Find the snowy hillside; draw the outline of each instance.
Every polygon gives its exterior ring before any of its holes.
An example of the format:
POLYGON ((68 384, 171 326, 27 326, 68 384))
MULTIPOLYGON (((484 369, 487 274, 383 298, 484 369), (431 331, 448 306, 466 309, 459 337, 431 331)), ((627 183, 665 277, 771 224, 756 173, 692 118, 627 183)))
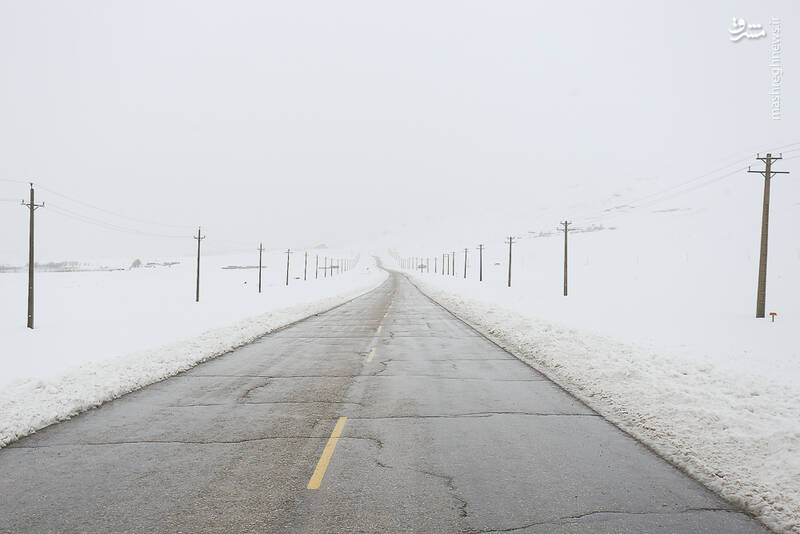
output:
MULTIPOLYGON (((800 531, 800 493, 795 482, 800 478, 800 362, 800 245, 795 234, 800 218, 800 186, 792 174, 773 178, 766 311, 777 313, 775 322, 755 316, 763 177, 730 169, 701 181, 661 193, 649 195, 645 189, 607 197, 608 212, 595 209, 596 215, 572 218, 557 207, 530 214, 531 223, 524 231, 493 226, 485 230, 495 238, 485 242, 483 283, 478 281, 478 245, 456 235, 438 249, 406 246, 396 250, 396 258, 417 255, 430 260, 430 273, 408 271, 424 291, 581 397, 587 403, 728 498, 741 503, 773 527, 786 531, 800 531), (564 219, 575 221, 569 236, 569 297, 563 297, 563 234, 557 224, 564 219), (456 251, 456 276, 441 275, 442 251, 456 251), (512 288, 507 288, 508 246, 502 240, 509 234, 519 238, 512 250, 512 288), (463 280, 463 248, 468 246, 467 280, 463 280), (553 220, 549 229, 541 220, 553 220)), ((789 158, 779 168, 792 170, 789 158)))

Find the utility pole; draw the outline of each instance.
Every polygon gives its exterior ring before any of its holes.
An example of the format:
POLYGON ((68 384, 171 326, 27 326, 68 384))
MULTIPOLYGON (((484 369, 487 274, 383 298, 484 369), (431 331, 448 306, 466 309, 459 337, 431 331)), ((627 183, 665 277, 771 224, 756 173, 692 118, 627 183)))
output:
POLYGON ((259 268, 258 275, 258 292, 261 293, 262 291, 262 263, 263 245, 264 244, 260 243, 259 248, 259 265, 258 270, 259 268))
POLYGON ((450 255, 446 253, 445 252, 445 256, 447 261, 447 274, 449 277, 450 273, 450 255))
POLYGON ((327 277, 328 275, 328 259, 326 255, 324 258, 324 277, 327 277))
POLYGON ((318 273, 319 269, 318 260, 318 254, 316 254, 315 257, 315 279, 318 279, 318 273))
POLYGON ((288 286, 289 284, 289 274, 290 258, 291 250, 287 249, 286 253, 287 255, 286 274, 286 278, 285 285, 288 286))
POLYGON ((200 288, 200 245, 202 240, 205 239, 205 236, 201 236, 201 227, 198 227, 198 233, 195 238, 197 241, 197 260, 196 283, 196 302, 199 302, 200 288))
POLYGON ((569 226, 572 223, 568 221, 563 221, 559 224, 563 225, 564 237, 564 266, 563 289, 563 295, 566 296, 568 295, 568 250, 567 246, 569 226))
POLYGON ((484 244, 479 244, 478 251, 479 249, 479 281, 482 281, 482 253, 484 248, 484 244))
POLYGON ((34 328, 34 267, 35 263, 34 254, 34 213, 37 208, 44 207, 44 203, 37 205, 35 201, 34 183, 30 183, 30 200, 27 204, 23 199, 21 204, 29 208, 29 251, 28 274, 28 292, 27 315, 27 326, 30 330, 34 328))
POLYGON ((777 157, 773 157, 771 153, 767 153, 765 158, 760 157, 757 153, 757 159, 765 163, 765 171, 753 171, 748 166, 748 172, 761 174, 765 177, 764 184, 760 254, 757 294, 757 301, 756 318, 765 318, 766 282, 768 239, 770 188, 770 184, 772 175, 779 174, 788 174, 790 171, 772 171, 771 166, 772 162, 782 159, 782 154, 777 157))
POLYGON ((304 254, 304 281, 308 280, 307 279, 307 270, 308 258, 308 254, 307 250, 304 254))
POLYGON ((511 274, 512 252, 512 246, 514 241, 514 237, 510 236, 509 235, 506 242, 507 242, 509 246, 509 250, 508 273, 508 287, 511 287, 511 274))
POLYGON ((465 248, 464 251, 464 279, 468 278, 467 277, 467 258, 468 248, 465 248))
POLYGON ((430 274, 429 273, 429 257, 427 257, 426 260, 426 268, 425 266, 426 273, 430 274))
POLYGON ((434 258, 435 262, 434 264, 435 270, 435 274, 439 273, 438 272, 438 257, 436 257, 434 258))
POLYGON ((452 258, 452 275, 454 278, 456 274, 455 265, 455 251, 453 251, 451 252, 452 258))

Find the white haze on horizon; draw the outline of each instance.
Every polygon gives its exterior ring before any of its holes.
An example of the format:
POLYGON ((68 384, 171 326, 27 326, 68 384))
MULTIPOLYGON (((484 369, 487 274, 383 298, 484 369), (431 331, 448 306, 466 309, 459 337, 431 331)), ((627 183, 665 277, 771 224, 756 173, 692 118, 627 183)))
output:
MULTIPOLYGON (((507 224, 521 230, 549 226, 553 207, 603 209, 614 193, 639 196, 702 174, 755 151, 798 142, 798 10, 792 2, 616 2, 612 5, 515 2, 254 2, 167 1, 113 2, 94 0, 77 3, 0 1, 0 180, 32 180, 41 185, 36 198, 48 205, 37 212, 37 259, 42 261, 118 257, 191 257, 197 225, 203 225, 207 253, 248 251, 261 241, 269 248, 384 246, 445 237, 507 224), (781 19, 782 120, 771 119, 769 53, 772 37, 731 42, 728 31, 734 15, 769 28, 773 15, 781 19), (156 237, 117 231, 121 228, 179 238, 156 237), (89 205, 127 216, 123 219, 89 205)), ((16 199, 27 198, 26 184, 0 181, 0 264, 22 265, 27 259, 27 214, 16 199)))

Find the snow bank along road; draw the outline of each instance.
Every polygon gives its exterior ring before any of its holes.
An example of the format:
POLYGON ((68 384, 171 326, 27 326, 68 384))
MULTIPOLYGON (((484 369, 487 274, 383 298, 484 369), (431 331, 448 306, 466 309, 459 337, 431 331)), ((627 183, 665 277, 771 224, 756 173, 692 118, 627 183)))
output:
POLYGON ((498 532, 767 532, 760 524, 710 493, 514 357, 496 347, 395 274, 376 290, 342 306, 275 333, 238 350, 27 437, 0 451, 0 467, 4 480, 0 506, 0 532, 498 532))

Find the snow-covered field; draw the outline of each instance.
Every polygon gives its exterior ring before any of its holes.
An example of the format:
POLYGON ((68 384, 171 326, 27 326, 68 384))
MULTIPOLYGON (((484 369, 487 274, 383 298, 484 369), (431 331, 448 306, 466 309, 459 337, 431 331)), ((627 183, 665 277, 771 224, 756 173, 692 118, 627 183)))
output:
MULTIPOLYGON (((552 235, 538 236, 542 229, 534 226, 513 245, 512 288, 506 287, 508 248, 498 227, 494 241, 486 241, 483 283, 477 282, 477 242, 449 243, 456 252, 456 277, 433 273, 436 250, 420 247, 396 252, 430 257, 430 274, 409 272, 413 281, 425 292, 588 403, 593 408, 728 499, 740 503, 774 529, 800 533, 800 330, 800 245, 795 234, 800 218, 797 183, 785 181, 773 186, 766 312, 777 312, 776 322, 754 318, 760 221, 760 181, 749 180, 744 186, 739 182, 647 207, 621 208, 594 222, 596 231, 570 233, 569 296, 563 297, 563 235, 555 230, 560 218, 553 212, 552 235), (463 249, 469 245, 468 280, 463 280, 463 249)), ((590 224, 577 222, 576 228, 588 228, 590 224)))
POLYGON ((325 250, 309 252, 308 281, 303 280, 303 252, 292 255, 289 287, 285 286, 286 255, 275 252, 265 253, 261 295, 257 291, 258 269, 225 269, 221 267, 257 265, 257 257, 218 256, 202 259, 200 303, 195 302, 195 259, 182 257, 177 265, 106 272, 36 273, 36 329, 26 329, 26 273, 0 273, 0 338, 3 344, 0 359, 0 446, 47 425, 171 375, 242 345, 272 330, 343 303, 378 286, 386 277, 386 272, 377 268, 372 258, 363 257, 348 272, 315 279, 315 253, 319 251, 321 267, 324 255, 340 258, 348 255, 325 250))

